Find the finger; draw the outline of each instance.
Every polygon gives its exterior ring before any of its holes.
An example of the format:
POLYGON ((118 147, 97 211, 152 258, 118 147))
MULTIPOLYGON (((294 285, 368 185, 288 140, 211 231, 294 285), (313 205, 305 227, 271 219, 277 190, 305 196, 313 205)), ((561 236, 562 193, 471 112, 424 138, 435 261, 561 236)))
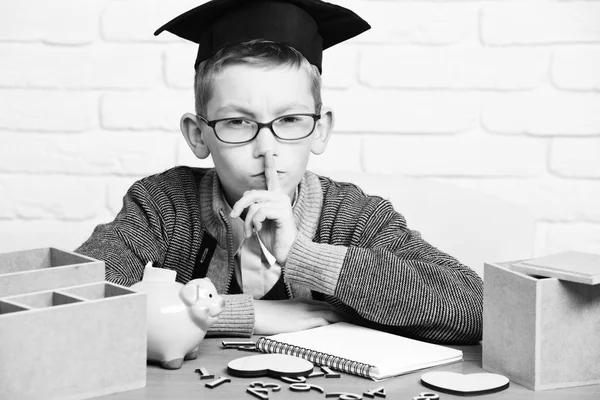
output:
POLYGON ((280 214, 277 209, 277 205, 274 203, 254 203, 249 207, 244 220, 244 228, 245 234, 247 238, 251 236, 254 230, 255 231, 259 232, 262 228, 262 223, 267 219, 273 219, 277 218, 280 214))
POLYGON ((268 191, 280 191, 280 184, 275 164, 274 156, 272 151, 267 151, 264 156, 264 161, 266 185, 268 191))
POLYGON ((344 317, 339 314, 333 311, 328 311, 323 314, 323 318, 324 318, 330 323, 340 322, 344 321, 344 317))
POLYGON ((255 228, 254 223, 254 217, 260 207, 260 205, 256 203, 253 203, 248 209, 246 216, 244 220, 244 234, 246 238, 249 238, 252 234, 255 228))
POLYGON ((322 317, 315 317, 304 320, 305 325, 305 329, 310 329, 322 326, 329 325, 329 323, 326 318, 322 317))
POLYGON ((237 201, 232 208, 232 212, 230 214, 231 218, 235 218, 242 214, 245 209, 255 203, 266 202, 272 202, 283 201, 289 204, 289 197, 281 194, 262 190, 251 190, 246 192, 245 192, 242 198, 237 201))
POLYGON ((281 206, 278 203, 267 202, 263 203, 256 203, 250 206, 246 215, 244 222, 244 228, 248 238, 254 230, 258 232, 262 229, 263 223, 267 220, 275 221, 281 218, 284 212, 281 206))

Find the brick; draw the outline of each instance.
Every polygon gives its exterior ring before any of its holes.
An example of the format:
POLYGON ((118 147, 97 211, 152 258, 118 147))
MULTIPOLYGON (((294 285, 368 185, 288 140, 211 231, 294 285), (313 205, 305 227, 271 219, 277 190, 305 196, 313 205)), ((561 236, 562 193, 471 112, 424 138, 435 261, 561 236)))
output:
MULTIPOLYGON (((534 179, 516 180, 504 179, 484 180, 480 181, 480 190, 526 207, 540 220, 558 222, 600 222, 600 209, 597 204, 600 197, 600 182, 591 180, 569 180, 550 177, 534 179)), ((515 159, 511 155, 511 161, 515 159)))
POLYGON ((362 140, 361 135, 355 134, 345 134, 333 132, 328 144, 326 151, 320 155, 311 154, 307 168, 308 170, 326 175, 331 171, 361 171, 362 165, 362 140))
POLYGON ((593 178, 600 178, 600 138, 579 138, 575 139, 567 138, 557 138, 552 141, 550 151, 550 170, 561 176, 568 177, 593 178))
POLYGON ((10 202, 7 191, 0 174, 0 220, 5 219, 14 218, 15 214, 10 202))
POLYGON ((33 90, 0 90, 0 129, 42 131, 76 132, 94 129, 98 123, 98 95, 94 93, 33 90))
POLYGON ((162 55, 160 49, 146 46, 108 46, 104 45, 80 47, 61 47, 32 44, 28 45, 0 45, 0 53, 8 55, 0 65, 0 86, 13 87, 60 88, 73 89, 123 89, 156 87, 162 81, 162 55))
POLYGON ((600 30, 598 22, 600 18, 600 3, 596 2, 574 1, 566 2, 537 2, 525 4, 521 2, 491 3, 483 5, 481 15, 481 31, 482 39, 485 44, 498 45, 574 43, 600 43, 600 30))
POLYGON ((406 136, 373 134, 364 137, 364 163, 366 171, 381 173, 399 173, 412 176, 436 176, 445 177, 452 176, 463 177, 492 176, 496 177, 509 176, 528 177, 537 176, 545 172, 546 160, 546 147, 545 142, 531 138, 522 138, 482 135, 430 136, 416 135, 406 136))
POLYGON ((28 0, 20 0, 16 1, 0 1, 0 41, 17 42, 43 42, 57 44, 79 45, 93 42, 98 37, 100 13, 105 2, 104 0, 54 0, 50 1, 28 0))
POLYGON ((471 129, 477 125, 479 115, 479 95, 475 93, 454 93, 434 91, 426 91, 375 90, 358 87, 348 90, 323 90, 323 97, 324 105, 330 107, 334 110, 336 117, 335 132, 353 132, 374 133, 379 132, 402 133, 452 134, 461 132, 471 129))
POLYGON ((497 89, 506 90, 529 89, 536 87, 546 76, 549 65, 549 54, 548 50, 516 49, 433 48, 422 48, 390 46, 378 46, 361 51, 360 81, 370 87, 379 87, 465 89, 497 89))
POLYGON ((596 254, 600 254, 600 224, 586 223, 576 223, 574 224, 550 224, 546 232, 544 254, 551 254, 569 250, 586 252, 596 254))
POLYGON ((350 40, 354 43, 406 43, 442 45, 473 42, 477 40, 479 4, 467 2, 463 3, 451 2, 415 2, 365 1, 344 1, 340 4, 348 7, 370 23, 372 29, 350 40))
POLYGON ((46 220, 10 220, 1 222, 2 226, 0 230, 0 253, 39 248, 50 247, 54 247, 70 251, 73 250, 86 240, 91 234, 97 222, 93 221, 68 221, 46 220))
POLYGON ((561 49, 556 50, 552 67, 552 78, 553 82, 557 87, 565 89, 586 90, 600 90, 600 50, 596 49, 580 48, 561 49))
POLYGON ((113 174, 137 176, 160 172, 175 165, 178 136, 172 133, 158 132, 106 132, 96 131, 83 134, 8 134, 0 136, 0 171, 7 172, 42 174, 97 175, 113 174))
POLYGON ((326 50, 323 55, 322 72, 322 86, 326 88, 348 88, 356 84, 358 75, 358 61, 359 53, 358 46, 347 45, 349 46, 335 46, 326 50))
POLYGON ((165 23, 180 14, 199 5, 197 0, 164 1, 160 0, 133 0, 131 1, 110 1, 106 6, 101 22, 102 38, 108 41, 136 41, 155 42, 159 43, 184 41, 167 31, 155 37, 154 32, 165 23))
POLYGON ((194 112, 194 101, 193 88, 186 91, 180 90, 162 90, 130 92, 106 93, 101 100, 101 118, 103 127, 109 129, 160 129, 178 131, 180 118, 186 112, 194 112))
POLYGON ((190 43, 186 43, 182 44, 174 44, 168 47, 165 52, 165 76, 168 86, 175 88, 182 89, 193 90, 194 84, 194 64, 197 52, 197 46, 190 43))
POLYGON ((81 220, 93 218, 99 215, 105 207, 105 186, 95 178, 85 178, 69 176, 31 175, 4 175, 0 177, 2 186, 7 197, 8 207, 16 218, 25 219, 38 219, 81 220))
POLYGON ((488 94, 482 105, 482 124, 488 131, 499 133, 545 135, 595 135, 600 134, 600 93, 586 92, 560 92, 548 89, 533 92, 519 93, 498 93, 488 94))

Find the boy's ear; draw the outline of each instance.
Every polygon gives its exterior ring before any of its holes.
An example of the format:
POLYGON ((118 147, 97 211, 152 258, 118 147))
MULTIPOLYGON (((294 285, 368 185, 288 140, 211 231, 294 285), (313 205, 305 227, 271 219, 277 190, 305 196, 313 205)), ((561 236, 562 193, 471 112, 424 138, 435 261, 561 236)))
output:
POLYGON ((331 133, 333 129, 334 123, 334 116, 333 111, 329 108, 324 107, 321 112, 321 118, 317 122, 313 136, 314 134, 311 150, 312 153, 317 155, 322 154, 325 150, 331 133))
POLYGON ((197 119, 195 115, 191 113, 186 113, 181 117, 180 128, 185 139, 195 156, 200 159, 206 159, 210 154, 210 150, 203 136, 203 131, 210 128, 202 121, 197 119))

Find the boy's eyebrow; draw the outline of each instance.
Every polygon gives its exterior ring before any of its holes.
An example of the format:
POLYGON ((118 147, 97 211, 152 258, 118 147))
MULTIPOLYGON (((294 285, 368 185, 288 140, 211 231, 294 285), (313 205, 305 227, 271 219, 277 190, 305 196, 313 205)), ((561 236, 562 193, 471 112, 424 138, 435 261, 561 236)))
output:
POLYGON ((233 104, 226 104, 226 105, 219 107, 216 111, 217 115, 222 112, 235 112, 249 116, 254 117, 255 115, 253 112, 247 109, 242 106, 233 104))
POLYGON ((283 114, 290 111, 300 109, 298 108, 308 111, 310 111, 310 107, 304 104, 300 103, 291 103, 286 106, 279 109, 277 113, 278 114, 283 114))
MULTIPOLYGON (((238 113, 254 118, 256 117, 256 114, 252 111, 248 109, 243 106, 235 104, 227 104, 222 106, 216 110, 216 114, 224 112, 234 112, 238 113)), ((291 103, 277 109, 276 115, 282 115, 293 110, 294 112, 298 112, 298 109, 302 109, 299 111, 309 111, 312 109, 310 107, 304 104, 300 103, 291 103)))

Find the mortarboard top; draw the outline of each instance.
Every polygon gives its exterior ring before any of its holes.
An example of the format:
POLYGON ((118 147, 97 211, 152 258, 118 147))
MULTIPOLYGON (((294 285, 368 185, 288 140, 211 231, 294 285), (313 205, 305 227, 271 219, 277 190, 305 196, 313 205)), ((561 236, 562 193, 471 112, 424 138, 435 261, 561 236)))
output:
POLYGON ((194 68, 201 62, 209 58, 219 50, 227 46, 255 39, 263 39, 288 44, 300 52, 307 60, 321 71, 322 51, 334 45, 349 39, 369 29, 370 25, 349 9, 319 0, 212 0, 178 16, 158 29, 154 34, 158 35, 165 30, 200 45, 194 68))

